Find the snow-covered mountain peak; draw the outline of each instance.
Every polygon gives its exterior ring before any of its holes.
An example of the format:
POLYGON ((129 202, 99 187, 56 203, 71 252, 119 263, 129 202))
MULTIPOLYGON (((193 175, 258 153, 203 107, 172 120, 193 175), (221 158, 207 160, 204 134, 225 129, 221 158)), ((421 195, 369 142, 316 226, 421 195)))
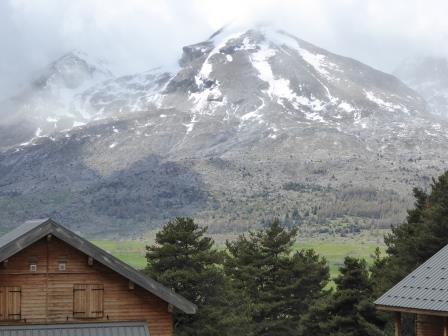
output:
POLYGON ((404 120, 420 118, 425 105, 421 98, 394 77, 351 59, 334 54, 269 25, 246 27, 232 25, 223 28, 204 41, 184 47, 178 71, 172 73, 159 69, 114 78, 101 61, 97 62, 84 53, 76 51, 68 53, 50 64, 44 73, 42 83, 26 95, 22 95, 19 110, 25 120, 33 122, 33 132, 43 136, 79 125, 105 119, 132 118, 132 114, 150 113, 144 125, 177 122, 186 139, 218 130, 219 125, 228 125, 230 132, 236 131, 240 136, 259 135, 274 139, 294 128, 325 126, 345 132, 355 132, 373 129, 379 125, 408 125, 404 120), (154 109, 165 111, 151 114, 154 109))
POLYGON ((172 106, 177 106, 192 113, 189 124, 198 124, 203 116, 214 116, 223 120, 232 120, 240 124, 240 129, 249 128, 280 129, 279 124, 293 122, 309 124, 322 123, 340 128, 343 123, 364 129, 380 120, 398 120, 410 115, 419 116, 424 108, 424 102, 413 92, 395 78, 351 59, 334 54, 311 44, 283 31, 265 25, 247 29, 236 27, 226 27, 213 34, 208 40, 192 45, 184 47, 181 62, 182 69, 168 83, 164 102, 172 106))
POLYGON ((108 79, 113 77, 112 73, 107 68, 105 61, 96 59, 91 57, 85 52, 75 50, 65 54, 50 64, 33 83, 33 87, 43 90, 56 90, 60 88, 75 89, 87 86, 103 80, 108 79))
POLYGON ((32 137, 39 137, 49 135, 57 131, 69 129, 78 125, 86 124, 91 117, 87 114, 72 107, 74 103, 85 90, 102 82, 113 78, 112 73, 108 70, 106 62, 90 56, 86 53, 78 50, 73 50, 61 56, 39 72, 27 87, 16 95, 1 104, 4 108, 0 111, 2 118, 8 120, 8 124, 18 124, 27 131, 22 131, 23 140, 28 140, 32 137))

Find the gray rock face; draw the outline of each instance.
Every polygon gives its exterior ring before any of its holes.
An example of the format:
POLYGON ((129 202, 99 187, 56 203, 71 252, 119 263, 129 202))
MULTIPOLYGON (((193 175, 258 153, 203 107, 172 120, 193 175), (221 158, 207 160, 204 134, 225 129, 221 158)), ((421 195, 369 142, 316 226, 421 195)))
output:
POLYGON ((448 60, 443 58, 429 57, 423 57, 405 60, 396 70, 396 75, 425 98, 429 106, 429 111, 435 115, 440 116, 444 118, 448 118, 448 60))
POLYGON ((365 228, 384 227, 401 222, 410 203, 410 190, 414 185, 427 186, 431 176, 439 173, 448 157, 447 124, 428 115, 425 100, 395 77, 376 70, 355 60, 334 54, 283 32, 260 28, 238 32, 223 29, 204 42, 184 47, 178 71, 171 73, 158 69, 138 74, 92 82, 87 88, 73 95, 65 110, 67 114, 80 117, 64 130, 42 131, 24 144, 12 146, 12 137, 0 157, 0 209, 3 214, 0 226, 13 226, 24 218, 51 215, 60 218, 79 229, 93 233, 131 233, 152 228, 177 215, 193 216, 216 232, 244 231, 274 217, 300 225, 304 233, 346 233, 365 228))

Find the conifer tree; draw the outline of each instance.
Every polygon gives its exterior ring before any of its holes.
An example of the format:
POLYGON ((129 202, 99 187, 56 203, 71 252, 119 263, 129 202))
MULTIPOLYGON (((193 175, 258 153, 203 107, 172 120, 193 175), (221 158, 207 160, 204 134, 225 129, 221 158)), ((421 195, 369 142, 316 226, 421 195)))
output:
MULTIPOLYGON (((432 181, 430 191, 426 192, 420 189, 415 188, 414 193, 415 203, 414 208, 408 210, 408 215, 405 222, 398 226, 393 227, 391 233, 385 236, 386 252, 386 257, 377 260, 372 269, 372 277, 374 288, 374 298, 378 297, 433 255, 448 243, 448 172, 446 172, 432 181)), ((403 323, 403 329, 413 329, 414 316, 410 316, 404 316, 403 323)))
POLYGON ((413 209, 408 210, 408 215, 405 223, 401 225, 392 228, 392 232, 385 237, 387 257, 383 261, 383 266, 384 272, 378 272, 378 280, 381 284, 377 283, 378 292, 384 292, 414 269, 433 255, 448 243, 448 171, 437 179, 433 179, 430 194, 418 189, 414 189, 415 205, 413 209))
POLYGON ((329 270, 325 260, 321 258, 312 250, 304 250, 293 253, 293 247, 297 233, 296 229, 288 231, 281 226, 278 220, 274 220, 265 230, 257 232, 251 232, 248 236, 242 235, 236 241, 227 243, 229 255, 225 263, 225 269, 228 275, 233 279, 236 286, 245 292, 250 307, 251 325, 254 335, 296 335, 300 316, 314 299, 320 295, 329 278, 329 270))
POLYGON ((340 269, 340 275, 335 279, 336 287, 336 292, 317 301, 302 318, 299 330, 301 335, 326 336, 326 335, 343 336, 379 336, 384 335, 383 330, 385 322, 377 313, 373 304, 372 297, 372 287, 366 262, 355 258, 346 257, 344 264, 340 269))
POLYGON ((191 218, 177 218, 166 224, 156 235, 155 244, 147 247, 147 255, 148 265, 146 269, 147 274, 196 304, 198 308, 196 315, 189 315, 175 311, 174 316, 175 335, 202 335, 206 336, 223 335, 247 335, 245 328, 246 324, 245 313, 238 302, 240 298, 225 277, 221 266, 224 254, 215 249, 213 240, 205 235, 207 228, 200 228, 191 218))

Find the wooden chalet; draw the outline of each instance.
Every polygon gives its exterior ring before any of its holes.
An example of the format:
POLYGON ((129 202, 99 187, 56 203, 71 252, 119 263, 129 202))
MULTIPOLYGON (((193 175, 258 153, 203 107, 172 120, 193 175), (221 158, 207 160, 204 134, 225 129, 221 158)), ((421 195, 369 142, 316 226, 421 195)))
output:
POLYGON ((181 296, 114 257, 51 219, 28 221, 0 238, 0 336, 43 335, 102 335, 168 336, 173 334, 172 323, 172 310, 177 309, 187 314, 195 314, 196 306, 181 296))
POLYGON ((448 245, 447 245, 388 291, 375 302, 377 308, 384 311, 395 312, 395 335, 398 336, 402 335, 401 316, 402 313, 406 313, 415 314, 415 336, 448 336, 448 245))

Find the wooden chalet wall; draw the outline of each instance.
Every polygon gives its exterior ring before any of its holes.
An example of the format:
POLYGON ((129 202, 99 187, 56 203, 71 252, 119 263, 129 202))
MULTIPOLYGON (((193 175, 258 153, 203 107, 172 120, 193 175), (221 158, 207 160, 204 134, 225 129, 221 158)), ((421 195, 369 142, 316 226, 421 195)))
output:
POLYGON ((4 324, 68 323, 112 321, 147 321, 151 336, 165 336, 172 335, 172 318, 167 303, 137 286, 133 287, 128 280, 113 271, 94 261, 92 265, 88 265, 88 256, 70 246, 56 237, 49 239, 45 238, 28 247, 9 259, 7 263, 0 264, 0 288, 20 287, 21 295, 20 320, 14 321, 0 321, 4 324), (104 288, 103 297, 103 313, 98 317, 74 317, 74 288, 81 285, 101 285, 95 287, 104 288), (37 263, 37 272, 30 272, 30 263, 37 263), (59 264, 66 262, 65 270, 60 270, 59 264))
POLYGON ((440 316, 421 315, 417 315, 416 318, 416 329, 415 327, 416 336, 444 336, 444 326, 445 318, 440 316))

